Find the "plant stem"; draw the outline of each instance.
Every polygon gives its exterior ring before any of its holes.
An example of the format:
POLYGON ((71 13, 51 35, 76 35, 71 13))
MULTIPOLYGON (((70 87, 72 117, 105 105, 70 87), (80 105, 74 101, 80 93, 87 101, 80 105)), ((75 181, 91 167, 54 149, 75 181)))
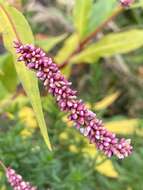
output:
POLYGON ((60 69, 64 68, 69 62, 72 57, 77 54, 81 52, 85 47, 97 34, 99 32, 112 20, 120 13, 122 12, 123 8, 120 4, 115 10, 111 16, 104 22, 93 32, 82 41, 81 41, 79 45, 64 62, 60 65, 59 66, 60 69))
POLYGON ((4 170, 5 172, 7 170, 5 166, 1 160, 0 159, 0 164, 4 170))

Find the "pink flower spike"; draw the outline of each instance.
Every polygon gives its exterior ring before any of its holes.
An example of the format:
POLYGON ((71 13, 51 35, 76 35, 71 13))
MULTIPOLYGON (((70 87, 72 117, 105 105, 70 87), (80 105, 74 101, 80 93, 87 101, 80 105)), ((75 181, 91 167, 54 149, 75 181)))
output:
POLYGON ((26 44, 28 45, 23 45, 16 41, 14 46, 20 57, 28 68, 35 71, 38 78, 42 81, 44 86, 48 89, 48 92, 54 96, 59 107, 61 111, 63 111, 69 114, 68 118, 74 122, 77 130, 84 136, 88 139, 90 143, 94 143, 98 149, 103 151, 106 156, 110 157, 114 155, 121 159, 122 159, 128 156, 132 153, 132 147, 130 144, 130 140, 123 139, 118 139, 115 134, 108 131, 104 126, 101 120, 97 118, 95 113, 88 109, 86 107, 83 101, 78 99, 77 94, 78 93, 71 88, 71 83, 63 76, 58 67, 51 58, 46 55, 43 50, 32 45, 26 44), (28 59, 27 57, 28 54, 28 59))
POLYGON ((36 187, 31 185, 29 182, 25 182, 22 177, 21 175, 17 174, 15 170, 9 167, 8 168, 4 165, 2 161, 0 159, 0 164, 2 167, 6 175, 7 179, 9 183, 13 189, 14 190, 37 190, 37 188, 36 187))
POLYGON ((28 182, 25 182, 22 177, 22 176, 16 173, 15 170, 14 170, 9 167, 6 169, 6 175, 7 179, 11 186, 14 190, 37 190, 37 188, 33 186, 28 182))

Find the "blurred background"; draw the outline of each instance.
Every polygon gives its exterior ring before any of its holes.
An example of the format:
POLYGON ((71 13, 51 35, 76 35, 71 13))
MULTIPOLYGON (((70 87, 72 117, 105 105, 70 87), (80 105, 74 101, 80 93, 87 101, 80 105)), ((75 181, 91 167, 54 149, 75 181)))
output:
MULTIPOLYGON (((137 1, 129 8, 121 8, 118 1, 114 0, 44 0, 9 0, 9 3, 22 12, 30 24, 35 38, 36 44, 42 48, 47 52, 55 59, 61 70, 69 80, 73 82, 73 87, 78 91, 79 97, 83 99, 88 107, 97 113, 98 117, 103 119, 106 127, 118 135, 131 139, 134 149, 133 154, 124 160, 119 160, 115 158, 108 159, 92 145, 91 145, 72 127, 73 123, 69 122, 66 115, 60 112, 54 100, 41 85, 40 81, 39 84, 43 109, 50 139, 53 148, 52 152, 48 151, 39 129, 33 110, 24 90, 20 83, 13 64, 12 56, 5 50, 1 36, 0 41, 0 128, 0 159, 4 162, 6 166, 11 166, 28 181, 30 181, 41 190, 143 190, 143 113, 143 5, 143 1, 137 1)), ((11 189, 6 181, 4 173, 0 169, 0 190, 7 190, 11 189)))

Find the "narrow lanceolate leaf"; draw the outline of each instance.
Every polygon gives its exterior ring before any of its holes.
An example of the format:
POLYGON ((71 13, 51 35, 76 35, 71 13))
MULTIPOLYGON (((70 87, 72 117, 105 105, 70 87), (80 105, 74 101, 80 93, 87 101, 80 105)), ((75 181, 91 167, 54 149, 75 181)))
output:
MULTIPOLYGON (((118 172, 115 170, 114 165, 113 166, 111 159, 110 161, 109 159, 105 161, 101 164, 97 166, 95 166, 95 169, 100 173, 103 175, 108 176, 106 177, 117 178, 119 176, 118 172)), ((101 160, 100 156, 99 159, 101 160)))
POLYGON ((106 109, 115 102, 118 97, 119 97, 120 93, 118 90, 117 92, 115 92, 107 96, 100 101, 96 103, 94 107, 95 107, 96 110, 101 110, 106 109))
POLYGON ((14 92, 16 90, 17 82, 18 84, 17 75, 15 69, 13 66, 13 62, 12 55, 7 53, 8 54, 6 54, 1 57, 0 58, 0 67, 2 70, 2 74, 0 74, 0 80, 5 88, 10 92, 14 92), (2 57, 2 61, 1 59, 2 57))
POLYGON ((142 136, 143 136, 143 129, 141 128, 142 129, 138 128, 138 127, 141 121, 139 120, 141 119, 121 119, 123 120, 118 120, 107 122, 105 123, 105 127, 109 129, 111 131, 118 134, 130 135, 136 132, 137 135, 142 136))
POLYGON ((36 45, 37 45, 45 51, 48 52, 52 49, 55 47, 53 46, 55 46, 59 43, 66 38, 67 35, 65 34, 62 35, 54 37, 49 37, 45 39, 42 39, 36 40, 36 45))
POLYGON ((107 20, 108 20, 108 18, 115 12, 113 11, 118 11, 119 8, 117 8, 118 1, 116 0, 98 0, 92 7, 91 13, 90 16, 89 22, 86 28, 87 28, 86 31, 87 35, 88 35, 94 31, 95 31, 97 27, 98 27, 107 20))
POLYGON ((73 57, 71 61, 75 63, 86 62, 92 63, 100 57, 105 57, 114 56, 112 55, 127 53, 136 49, 142 46, 143 44, 143 30, 142 30, 135 29, 124 32, 110 34, 102 38, 101 40, 96 43, 89 46, 81 53, 73 57))
POLYGON ((79 40, 81 40, 85 35, 86 30, 89 19, 91 9, 92 5, 92 1, 94 0, 76 0, 75 3, 75 4, 73 12, 74 23, 76 30, 78 34, 79 40))
POLYGON ((60 64, 64 62, 71 54, 78 46, 78 38, 77 34, 73 34, 68 38, 66 39, 63 46, 59 51, 55 58, 56 63, 60 64))
MULTIPOLYGON (((72 34, 69 38, 68 37, 65 41, 63 46, 58 53, 55 58, 56 63, 59 64, 66 62, 64 61, 68 59, 75 49, 77 49, 78 45, 78 38, 77 34, 73 33, 75 34, 72 34)), ((70 76, 71 66, 71 64, 68 64, 63 70, 62 68, 62 72, 66 77, 70 76)))
POLYGON ((34 41, 32 33, 30 28, 27 22, 22 14, 14 8, 7 5, 1 0, 0 1, 0 27, 2 31, 4 43, 5 47, 12 53, 15 64, 16 69, 20 80, 30 100, 34 110, 40 129, 45 141, 49 148, 50 149, 52 148, 51 147, 48 136, 45 122, 42 110, 42 109, 39 90, 38 86, 38 82, 33 72, 29 71, 24 65, 24 64, 17 63, 17 58, 15 53, 15 49, 13 47, 13 41, 17 39, 21 41, 23 43, 34 43, 34 41))

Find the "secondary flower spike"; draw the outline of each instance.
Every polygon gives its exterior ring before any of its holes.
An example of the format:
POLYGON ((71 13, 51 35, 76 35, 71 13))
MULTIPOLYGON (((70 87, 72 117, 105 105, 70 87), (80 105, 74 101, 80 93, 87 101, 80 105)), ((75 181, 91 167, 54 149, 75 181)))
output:
POLYGON ((76 128, 85 136, 89 139, 90 143, 96 144, 97 148, 105 153, 109 157, 114 155, 121 159, 130 155, 132 151, 132 147, 130 144, 130 139, 127 140, 123 138, 122 139, 118 139, 115 134, 108 131, 104 126, 101 120, 97 119, 96 114, 86 108, 86 107, 82 100, 77 99, 77 92, 72 89, 71 86, 72 83, 70 82, 63 76, 58 67, 51 58, 47 56, 45 52, 41 49, 29 44, 24 45, 18 42, 14 42, 14 47, 16 48, 16 52, 20 55, 17 61, 23 61, 28 68, 35 71, 38 78, 42 81, 44 86, 48 89, 49 93, 55 97, 59 107, 61 111, 67 112, 69 115, 69 120, 74 121, 76 128))
POLYGON ((133 0, 120 0, 121 5, 128 7, 129 6, 135 1, 133 0))
POLYGON ((16 190, 37 190, 37 188, 32 186, 31 185, 29 182, 25 182, 22 177, 22 176, 16 173, 15 170, 14 170, 9 167, 10 168, 6 168, 6 176, 8 180, 8 181, 13 189, 16 190))

